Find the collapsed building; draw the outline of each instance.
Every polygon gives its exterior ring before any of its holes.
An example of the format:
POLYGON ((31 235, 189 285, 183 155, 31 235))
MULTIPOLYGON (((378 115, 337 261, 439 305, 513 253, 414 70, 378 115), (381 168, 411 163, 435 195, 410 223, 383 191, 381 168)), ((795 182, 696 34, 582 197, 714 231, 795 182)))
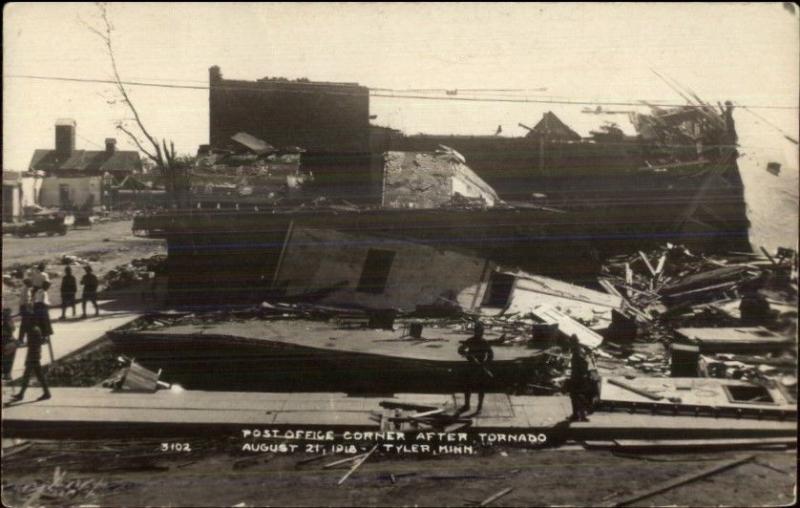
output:
MULTIPOLYGON (((174 302, 260 300, 285 291, 277 271, 296 256, 288 241, 295 231, 325 231, 327 236, 357 237, 377 250, 394 241, 487 260, 509 269, 574 281, 593 275, 606 256, 669 240, 708 251, 749 250, 742 184, 737 167, 736 137, 731 107, 718 110, 698 99, 681 108, 651 107, 650 113, 629 113, 635 136, 609 124, 582 137, 550 111, 522 137, 406 135, 394 130, 370 125, 369 90, 356 84, 267 78, 253 82, 224 79, 218 66, 210 69, 210 145, 201 147, 197 166, 193 171, 193 200, 188 209, 137 217, 134 228, 139 233, 168 239, 170 290, 174 302), (210 284, 217 289, 213 293, 203 290, 210 284)), ((430 258, 425 248, 419 248, 420 259, 430 258)), ((330 246, 330 239, 317 245, 322 250, 330 246)))
POLYGON ((262 207, 266 209, 297 200, 302 186, 313 178, 313 173, 301 170, 301 157, 304 150, 295 146, 276 148, 262 140, 240 131, 231 137, 232 144, 226 149, 213 148, 209 145, 203 145, 199 148, 195 164, 191 171, 189 191, 192 197, 192 204, 195 208, 230 209, 262 207))

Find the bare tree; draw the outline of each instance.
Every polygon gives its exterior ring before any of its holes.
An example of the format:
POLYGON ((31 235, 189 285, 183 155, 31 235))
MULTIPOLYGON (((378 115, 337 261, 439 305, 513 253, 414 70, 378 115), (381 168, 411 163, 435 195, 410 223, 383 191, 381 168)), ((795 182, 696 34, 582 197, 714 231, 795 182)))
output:
POLYGON ((157 167, 165 183, 165 187, 172 200, 174 205, 182 206, 186 197, 185 189, 188 185, 187 164, 176 156, 174 142, 162 138, 160 144, 156 137, 147 129, 120 76, 114 51, 113 40, 114 27, 109 17, 107 4, 101 2, 96 4, 99 12, 100 26, 96 27, 82 20, 81 21, 89 30, 101 39, 105 47, 111 66, 115 88, 120 97, 122 102, 132 114, 135 127, 130 129, 123 120, 117 121, 116 128, 127 135, 134 143, 157 167))

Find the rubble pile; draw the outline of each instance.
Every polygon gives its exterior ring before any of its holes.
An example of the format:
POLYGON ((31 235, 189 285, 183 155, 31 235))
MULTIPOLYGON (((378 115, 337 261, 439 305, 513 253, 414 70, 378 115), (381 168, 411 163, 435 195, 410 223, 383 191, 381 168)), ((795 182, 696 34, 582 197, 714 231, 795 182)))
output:
POLYGON ((637 342, 658 341, 665 346, 664 354, 632 354, 633 348, 623 351, 615 347, 613 333, 602 347, 613 356, 626 358, 626 364, 650 375, 670 375, 670 361, 666 356, 672 344, 694 342, 681 334, 680 330, 704 330, 708 333, 716 333, 721 341, 732 335, 732 340, 742 336, 788 338, 783 347, 769 349, 753 344, 751 354, 736 354, 741 346, 730 345, 731 350, 709 351, 698 354, 697 376, 745 380, 771 385, 780 384, 790 390, 796 390, 796 339, 797 327, 797 253, 789 249, 779 249, 775 256, 763 250, 763 255, 735 252, 728 255, 707 256, 695 253, 679 245, 666 244, 659 249, 611 258, 604 266, 599 281, 604 288, 625 298, 623 313, 636 322, 638 329, 637 342))
POLYGON ((143 280, 148 280, 151 273, 161 273, 164 269, 167 257, 166 255, 158 254, 145 258, 139 258, 135 259, 129 263, 109 270, 103 277, 103 281, 108 289, 114 289, 126 287, 143 280))
POLYGON ((77 500, 84 500, 96 495, 101 492, 117 491, 135 485, 131 482, 119 481, 110 481, 93 478, 85 478, 68 480, 64 477, 67 473, 59 473, 62 477, 56 477, 51 481, 35 480, 29 483, 9 483, 3 482, 3 491, 10 495, 14 495, 26 500, 24 506, 43 505, 62 506, 73 503, 77 500))
MULTIPOLYGON (((18 288, 22 287, 22 282, 25 277, 33 271, 40 262, 38 260, 37 262, 24 264, 18 263, 12 265, 7 269, 3 275, 3 284, 11 288, 18 288)), ((46 271, 52 280, 61 276, 60 273, 53 271, 46 271)))
MULTIPOLYGON (((52 386, 86 387, 96 386, 100 383, 114 374, 119 368, 117 361, 117 356, 111 343, 106 341, 101 341, 98 345, 66 361, 58 361, 46 367, 48 381, 52 386)), ((57 336, 52 340, 58 340, 57 336)))

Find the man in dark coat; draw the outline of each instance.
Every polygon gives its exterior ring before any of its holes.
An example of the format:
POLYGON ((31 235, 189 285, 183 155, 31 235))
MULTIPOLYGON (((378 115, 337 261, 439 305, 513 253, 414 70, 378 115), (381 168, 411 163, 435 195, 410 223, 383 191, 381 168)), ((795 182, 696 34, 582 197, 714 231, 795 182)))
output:
POLYGON ((33 311, 33 294, 32 283, 29 278, 25 278, 20 292, 19 307, 19 315, 21 319, 18 340, 20 345, 24 345, 30 332, 30 330, 34 324, 33 311))
POLYGON ((41 352, 43 341, 42 334, 38 327, 34 326, 30 331, 24 372, 20 392, 16 395, 12 397, 12 401, 18 401, 22 400, 28 387, 31 375, 35 375, 44 392, 42 396, 37 400, 46 400, 51 398, 51 394, 41 365, 41 352))
POLYGON ((458 412, 464 412, 470 410, 470 398, 473 391, 478 391, 478 403, 476 414, 481 411, 484 399, 486 387, 493 376, 488 367, 494 356, 491 346, 484 338, 484 326, 480 321, 476 321, 473 335, 461 344, 458 350, 459 354, 465 357, 468 363, 463 373, 464 377, 463 381, 465 397, 465 404, 458 412))
POLYGON ((66 319, 66 311, 68 307, 72 307, 72 314, 74 318, 76 314, 76 305, 77 283, 76 279, 72 273, 71 267, 67 266, 65 269, 65 273, 60 287, 61 295, 61 302, 62 314, 60 318, 62 320, 66 319))
POLYGON ((80 281, 83 286, 82 299, 82 304, 83 318, 87 318, 86 311, 87 302, 91 302, 94 306, 95 310, 95 315, 99 315, 99 310, 97 304, 97 292, 99 283, 96 275, 94 274, 91 266, 87 265, 85 267, 85 274, 80 281))
POLYGON ((590 410, 596 386, 592 376, 586 354, 576 335, 572 335, 569 340, 569 345, 571 352, 570 377, 568 383, 568 389, 570 396, 572 407, 572 414, 569 420, 576 421, 588 421, 587 414, 590 410))

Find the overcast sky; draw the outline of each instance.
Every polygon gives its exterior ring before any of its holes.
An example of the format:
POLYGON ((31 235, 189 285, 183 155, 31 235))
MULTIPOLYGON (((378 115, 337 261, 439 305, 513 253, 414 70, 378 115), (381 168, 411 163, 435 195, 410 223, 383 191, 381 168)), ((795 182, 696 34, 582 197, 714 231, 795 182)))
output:
MULTIPOLYGON (((268 76, 334 81, 352 81, 378 88, 493 89, 526 89, 530 92, 494 92, 499 95, 597 100, 657 99, 682 102, 650 69, 669 75, 710 101, 730 99, 740 104, 795 107, 798 103, 798 13, 782 4, 540 4, 222 4, 121 4, 109 5, 118 62, 123 79, 171 84, 208 85, 208 67, 217 64, 228 79, 253 79, 268 76)), ((121 148, 133 148, 114 128, 116 120, 130 116, 121 106, 108 104, 112 89, 108 85, 35 80, 12 77, 24 75, 109 79, 110 65, 102 44, 79 20, 96 23, 97 11, 93 4, 18 3, 5 5, 3 37, 3 169, 26 170, 33 149, 53 147, 53 121, 64 116, 78 120, 78 148, 97 149, 106 137, 117 136, 121 148)), ((491 134, 501 124, 505 135, 522 135, 518 122, 535 123, 545 110, 553 110, 581 132, 605 119, 580 113, 582 106, 408 100, 372 98, 371 113, 377 115, 375 122, 412 132, 491 134)), ((208 91, 202 90, 133 87, 132 96, 151 131, 175 141, 179 152, 191 153, 208 140, 208 91)), ((765 118, 797 136, 798 109, 754 109, 765 118)), ((739 109, 736 124, 775 139, 776 132, 739 109)))

